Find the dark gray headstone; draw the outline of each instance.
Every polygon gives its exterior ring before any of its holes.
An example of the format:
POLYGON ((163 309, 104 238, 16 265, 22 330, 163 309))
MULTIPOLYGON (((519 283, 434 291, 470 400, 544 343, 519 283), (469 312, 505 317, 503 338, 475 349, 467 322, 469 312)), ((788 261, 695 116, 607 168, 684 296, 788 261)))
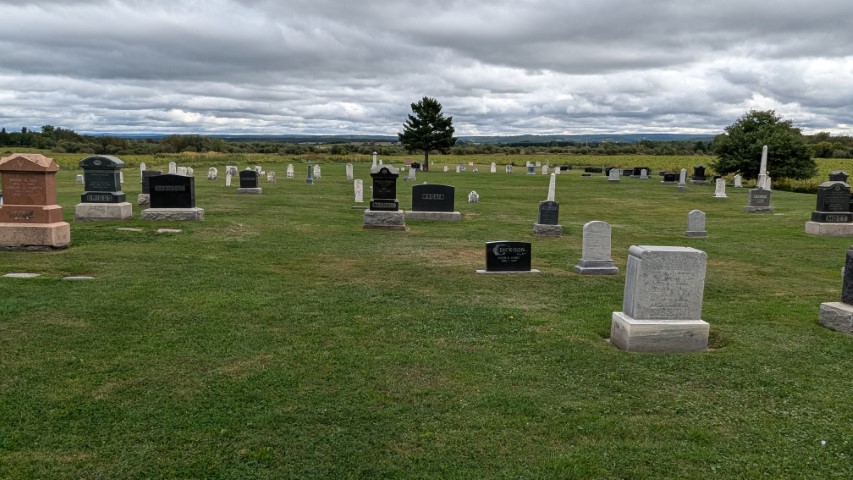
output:
POLYGON ((103 155, 87 157, 80 161, 79 165, 84 171, 84 191, 81 196, 81 202, 88 203, 119 203, 126 201, 126 195, 121 191, 120 176, 119 170, 125 166, 123 161, 113 156, 103 155))
POLYGON ((829 181, 839 181, 844 182, 846 183, 849 177, 849 176, 846 172, 842 171, 832 171, 829 175, 829 181))
POLYGON ((633 169, 624 169, 621 171, 621 175, 624 176, 632 176, 633 174, 633 169))
POLYGON ((748 206, 753 207, 770 207, 770 190, 756 189, 750 189, 748 197, 748 206))
POLYGON ((147 170, 142 172, 142 194, 150 194, 150 177, 160 175, 162 174, 162 171, 156 170, 147 170))
POLYGON ((373 180, 373 192, 370 204, 370 210, 388 211, 395 211, 399 210, 399 204, 396 194, 396 184, 399 174, 391 172, 388 167, 381 167, 375 172, 369 173, 373 180))
POLYGON ((444 212, 453 212, 455 209, 454 197, 455 191, 455 187, 446 185, 426 184, 412 186, 412 211, 419 211, 444 212))
POLYGON ((844 182, 838 181, 827 181, 818 186, 817 191, 817 202, 816 211, 812 211, 811 220, 815 222, 830 223, 848 223, 853 221, 853 213, 850 212, 850 186, 844 182))
POLYGON ((259 175, 257 171, 251 170, 244 170, 239 173, 239 188, 258 188, 258 179, 259 175))
POLYGON ((853 305, 853 247, 849 247, 846 253, 846 259, 843 278, 842 295, 841 301, 846 304, 853 305))
POLYGON ((559 203, 554 201, 541 201, 539 205, 538 223, 545 225, 559 225, 559 203))
POLYGON ((678 182, 677 181, 677 174, 673 173, 663 173, 663 182, 672 183, 678 182))
POLYGON ((194 177, 174 174, 166 174, 149 177, 150 190, 150 208, 195 208, 194 183, 194 177))
POLYGON ((524 242, 496 241, 486 243, 486 272, 509 271, 531 271, 532 247, 530 243, 524 242))
POLYGON ((692 178, 692 180, 705 181, 706 179, 705 170, 706 168, 702 165, 698 165, 693 167, 694 171, 692 178))

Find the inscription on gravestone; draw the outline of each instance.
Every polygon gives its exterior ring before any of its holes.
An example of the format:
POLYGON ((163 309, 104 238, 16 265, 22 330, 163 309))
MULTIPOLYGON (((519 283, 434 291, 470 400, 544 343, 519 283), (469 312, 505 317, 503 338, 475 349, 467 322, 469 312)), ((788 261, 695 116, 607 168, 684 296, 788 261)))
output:
POLYGON ((258 179, 259 175, 257 171, 251 170, 245 170, 240 172, 239 177, 239 182, 240 188, 258 188, 258 179))
POLYGON ((850 188, 845 182, 838 181, 825 182, 818 186, 816 211, 812 212, 811 219, 813 222, 832 223, 847 223, 853 221, 853 213, 849 212, 851 199, 850 194, 850 188))
POLYGON ((555 201, 543 201, 539 203, 539 209, 538 222, 536 223, 547 225, 559 225, 559 203, 555 201))
POLYGON ((391 211, 399 210, 399 203, 396 196, 396 182, 399 174, 391 171, 387 166, 383 166, 376 171, 369 174, 373 179, 373 193, 370 205, 370 210, 391 211))
POLYGON ((530 243, 523 242, 495 241, 486 243, 486 272, 493 272, 522 271, 530 271, 531 267, 532 247, 530 243))
POLYGON ((124 162, 116 157, 107 155, 87 157, 80 161, 79 165, 84 171, 84 191, 81 196, 81 202, 88 203, 116 203, 125 202, 127 196, 121 191, 120 178, 120 169, 124 167, 124 162))

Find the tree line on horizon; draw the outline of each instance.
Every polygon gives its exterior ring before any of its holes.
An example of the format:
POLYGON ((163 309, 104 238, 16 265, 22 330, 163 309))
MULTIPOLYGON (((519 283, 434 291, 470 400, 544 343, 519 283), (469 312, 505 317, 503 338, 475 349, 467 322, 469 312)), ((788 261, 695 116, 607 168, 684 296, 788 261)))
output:
MULTIPOLYGON (((375 151, 382 155, 403 155, 410 152, 400 143, 368 142, 351 142, 312 144, 281 138, 269 140, 228 138, 200 135, 171 135, 160 138, 129 138, 110 136, 81 135, 69 129, 44 124, 39 132, 23 127, 18 131, 7 132, 6 128, 0 128, 0 148, 33 148, 59 153, 101 154, 108 155, 152 155, 191 152, 248 153, 261 153, 286 155, 323 154, 342 156, 353 154, 369 155, 375 151)), ((513 142, 509 137, 506 143, 479 144, 460 141, 446 151, 451 155, 505 154, 511 155, 563 154, 580 155, 660 155, 668 156, 715 155, 724 143, 724 133, 711 141, 687 140, 594 141, 576 141, 513 142)), ((813 158, 853 158, 853 136, 834 136, 826 131, 815 134, 802 136, 813 158)))

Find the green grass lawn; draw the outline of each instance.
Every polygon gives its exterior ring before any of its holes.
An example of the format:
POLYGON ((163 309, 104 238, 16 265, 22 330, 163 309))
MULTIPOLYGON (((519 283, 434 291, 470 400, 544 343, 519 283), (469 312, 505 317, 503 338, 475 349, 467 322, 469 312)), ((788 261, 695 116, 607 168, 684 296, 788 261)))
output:
MULTIPOLYGON (((813 195, 773 192, 773 215, 744 213, 747 190, 728 188, 728 199, 713 199, 714 186, 691 186, 683 193, 657 178, 609 184, 603 175, 582 179, 577 171, 556 179, 563 238, 535 239, 530 232, 548 185, 547 175, 488 173, 419 173, 417 182, 454 184, 462 223, 408 222, 408 232, 364 231, 342 163, 321 163, 323 176, 313 186, 305 185, 306 164, 298 163, 296 179, 284 179, 288 159, 259 163, 278 173, 278 184, 262 183, 263 196, 238 195, 224 184, 224 162, 195 164, 197 205, 207 210, 204 222, 142 222, 135 201, 140 189, 136 168, 125 169, 125 191, 134 205, 134 220, 122 222, 73 222, 81 191, 70 168, 58 173, 59 201, 72 228, 72 247, 55 253, 0 251, 0 272, 41 272, 36 279, 0 279, 0 478, 821 478, 853 478, 853 338, 818 325, 819 303, 840 300, 841 270, 850 239, 806 236, 803 227, 816 203, 813 195), (621 310, 627 249, 632 244, 691 246, 709 254, 702 318, 711 324, 711 351, 697 354, 639 354, 622 352, 608 344, 611 312, 621 310), (613 254, 620 276, 587 278, 570 272, 581 256, 581 226, 594 219, 612 224, 613 254), (486 240, 532 241, 534 276, 491 276, 473 273, 483 266, 486 240), (685 238, 688 211, 705 211, 709 238, 685 238), (92 275, 93 282, 62 281, 67 275, 92 275), (208 182, 205 169, 217 165, 221 179, 208 182), (464 201, 471 189, 481 194, 478 205, 464 201), (156 228, 181 228, 179 234, 157 234, 156 228), (143 227, 143 232, 118 231, 119 227, 143 227)), ((411 207, 410 183, 398 181, 400 206, 411 207)), ((355 165, 369 198, 368 164, 355 165)), ((149 168, 166 168, 167 159, 147 159, 149 168)))

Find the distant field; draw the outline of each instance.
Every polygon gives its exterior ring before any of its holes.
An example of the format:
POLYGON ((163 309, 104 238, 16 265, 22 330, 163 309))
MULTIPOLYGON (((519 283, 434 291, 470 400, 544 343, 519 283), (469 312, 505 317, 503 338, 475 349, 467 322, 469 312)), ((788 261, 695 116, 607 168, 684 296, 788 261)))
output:
MULTIPOLYGON (((556 239, 534 238, 530 230, 549 184, 546 175, 487 173, 489 159, 502 165, 507 157, 477 157, 481 173, 419 173, 416 181, 454 185, 461 223, 408 222, 409 232, 365 231, 343 163, 320 159, 324 175, 313 186, 305 185, 306 164, 297 162, 297 179, 283 179, 286 164, 304 159, 247 155, 127 158, 124 189, 131 201, 140 193, 138 161, 163 170, 171 159, 196 169, 197 205, 207 210, 204 222, 145 222, 136 217, 127 222, 74 222, 81 186, 74 184, 76 155, 61 156, 57 195, 73 231, 71 248, 51 253, 0 251, 0 272, 36 272, 35 280, 0 278, 0 478, 598 478, 611 479, 720 478, 853 479, 853 339, 818 325, 818 305, 841 298, 841 267, 851 239, 806 236, 804 225, 816 203, 813 195, 774 191, 775 214, 745 214, 746 189, 728 189, 729 199, 712 199, 713 187, 691 185, 683 192, 654 180, 625 179, 618 184, 572 172, 558 177, 556 194, 565 235, 556 239), (711 326, 711 351, 695 354, 628 354, 608 344, 611 313, 622 309, 627 251, 633 245, 689 245, 709 254, 702 316, 711 326), (592 278, 571 273, 581 254, 581 227, 592 219, 613 225, 613 258, 620 275, 592 278), (534 276, 484 276, 473 273, 483 266, 486 240, 532 241, 534 276), (242 195, 205 176, 208 166, 260 164, 279 173, 277 184, 262 183, 263 195, 242 195), (688 211, 704 210, 709 238, 685 238, 688 211), (88 283, 62 281, 65 275, 92 275, 88 283), (463 201, 470 190, 480 193, 480 204, 463 201), (180 228, 181 234, 160 234, 157 228, 180 228)), ((569 157, 566 162, 671 168, 697 164, 696 157, 569 157)), ((368 158, 360 156, 354 170, 369 193, 368 158)), ((397 183, 402 207, 411 206, 411 183, 397 183)), ((460 159, 436 156, 436 167, 460 159)))

